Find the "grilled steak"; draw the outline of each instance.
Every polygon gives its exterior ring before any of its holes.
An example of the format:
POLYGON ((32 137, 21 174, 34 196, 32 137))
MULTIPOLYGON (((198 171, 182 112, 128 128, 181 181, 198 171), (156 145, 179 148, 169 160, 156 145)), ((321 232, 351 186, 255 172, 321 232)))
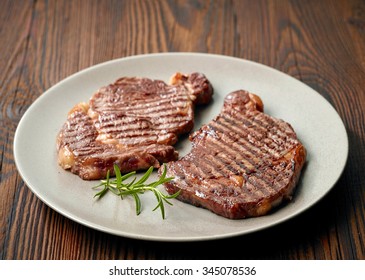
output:
POLYGON ((233 92, 226 96, 223 108, 218 116, 199 130, 191 135, 192 151, 178 161, 167 163, 167 177, 176 177, 171 181, 165 184, 166 191, 171 194, 181 190, 178 199, 196 206, 205 208, 219 215, 232 219, 237 219, 265 215, 274 207, 278 206, 282 201, 291 199, 306 158, 306 151, 304 147, 298 140, 293 128, 287 123, 263 113, 263 103, 259 97, 246 91, 241 90, 233 92))
POLYGON ((210 102, 213 92, 212 86, 206 77, 200 73, 194 73, 187 75, 177 73, 172 77, 170 85, 158 80, 153 80, 145 78, 125 77, 119 79, 113 84, 103 87, 92 96, 88 103, 77 104, 69 113, 66 121, 59 133, 57 139, 58 162, 64 169, 68 169, 85 180, 100 179, 105 178, 108 170, 114 175, 113 165, 117 164, 123 173, 147 168, 151 166, 158 168, 162 162, 177 160, 178 154, 173 147, 177 140, 179 135, 190 132, 194 124, 194 104, 204 104, 210 102))

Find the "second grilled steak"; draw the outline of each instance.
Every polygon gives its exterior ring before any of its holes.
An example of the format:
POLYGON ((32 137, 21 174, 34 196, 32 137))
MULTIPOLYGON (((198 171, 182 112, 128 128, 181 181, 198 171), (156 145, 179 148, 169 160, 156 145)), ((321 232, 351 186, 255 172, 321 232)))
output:
POLYGON ((194 105, 207 103, 211 100, 213 92, 212 86, 206 77, 200 73, 194 73, 187 75, 178 73, 173 76, 170 85, 162 81, 135 77, 124 77, 119 79, 114 83, 101 88, 91 98, 88 103, 77 104, 69 113, 66 121, 59 133, 57 139, 58 162, 65 169, 69 170, 84 179, 88 180, 105 178, 108 171, 114 176, 113 164, 117 164, 123 173, 147 168, 151 166, 159 167, 160 163, 178 159, 178 154, 173 147, 180 135, 192 130, 194 123, 194 105))
POLYGON ((259 97, 246 91, 240 90, 227 95, 221 113, 213 120, 189 137, 193 146, 191 152, 177 161, 168 163, 168 177, 175 177, 172 181, 165 184, 166 190, 171 194, 181 190, 178 199, 191 204, 208 209, 217 214, 232 219, 239 219, 264 215, 284 201, 291 199, 304 164, 306 159, 306 150, 299 140, 290 124, 263 113, 263 103, 259 97))

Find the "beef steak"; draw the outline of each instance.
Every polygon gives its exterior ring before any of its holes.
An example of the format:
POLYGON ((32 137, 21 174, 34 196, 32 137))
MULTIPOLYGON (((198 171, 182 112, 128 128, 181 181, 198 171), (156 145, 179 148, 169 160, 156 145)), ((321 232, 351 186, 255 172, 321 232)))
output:
POLYGON ((162 162, 177 160, 178 154, 173 147, 177 140, 179 135, 190 132, 194 124, 194 105, 199 104, 206 104, 211 100, 213 92, 212 86, 208 79, 201 73, 193 73, 187 76, 176 72, 169 85, 160 80, 134 77, 124 77, 119 79, 114 83, 101 88, 91 98, 88 103, 79 103, 69 112, 67 120, 58 134, 57 140, 58 162, 64 168, 78 175, 83 179, 88 180, 105 178, 108 170, 114 175, 113 165, 117 164, 123 173, 137 170, 146 169, 151 166, 158 168, 162 162))
POLYGON ((306 150, 297 138, 296 134, 290 124, 263 113, 263 103, 259 97, 244 90, 240 90, 231 93, 226 96, 223 107, 219 115, 190 136, 192 143, 192 151, 179 160, 167 164, 167 176, 175 179, 165 184, 166 191, 171 194, 181 190, 178 199, 196 206, 205 208, 219 215, 232 219, 239 219, 264 215, 285 200, 290 200, 292 196, 306 158, 306 150))

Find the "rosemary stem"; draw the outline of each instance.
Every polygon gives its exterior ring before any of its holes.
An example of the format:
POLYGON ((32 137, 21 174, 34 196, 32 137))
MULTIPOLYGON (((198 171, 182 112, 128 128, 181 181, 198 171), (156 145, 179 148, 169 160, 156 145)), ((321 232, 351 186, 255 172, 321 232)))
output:
POLYGON ((151 174, 153 170, 153 167, 150 167, 142 177, 136 182, 136 176, 129 182, 124 181, 128 179, 137 173, 135 171, 122 175, 118 166, 114 164, 115 179, 111 179, 108 172, 105 180, 101 180, 101 183, 92 189, 97 189, 103 187, 102 191, 97 192, 94 197, 102 198, 109 190, 114 194, 122 198, 125 196, 132 196, 135 201, 136 215, 140 215, 142 207, 141 201, 139 195, 144 194, 146 191, 153 192, 157 200, 157 204, 153 211, 159 208, 161 212, 163 220, 165 217, 165 211, 164 202, 170 205, 173 205, 169 200, 177 197, 180 193, 180 190, 176 193, 171 195, 167 195, 161 192, 157 187, 160 185, 172 180, 174 178, 166 178, 167 168, 165 164, 163 164, 164 170, 158 180, 150 183, 146 183, 151 174))

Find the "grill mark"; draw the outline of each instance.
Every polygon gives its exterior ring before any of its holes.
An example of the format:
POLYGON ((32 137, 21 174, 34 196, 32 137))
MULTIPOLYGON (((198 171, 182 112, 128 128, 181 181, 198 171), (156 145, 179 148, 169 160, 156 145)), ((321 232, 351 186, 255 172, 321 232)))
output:
MULTIPOLYGON (((170 85, 163 83, 158 85, 158 81, 146 80, 142 79, 140 80, 135 80, 130 83, 119 82, 117 81, 113 84, 100 88, 98 92, 101 93, 116 94, 120 94, 124 96, 129 96, 134 94, 138 95, 143 95, 144 97, 149 96, 153 96, 157 95, 161 93, 176 93, 174 90, 174 86, 170 85), (146 83, 150 84, 146 87, 146 83)), ((175 86, 178 89, 186 89, 185 87, 181 86, 175 86)))
MULTIPOLYGON (((101 129, 105 129, 106 128, 111 127, 116 129, 125 130, 125 127, 131 125, 135 124, 137 126, 129 128, 132 129, 146 128, 152 126, 157 129, 162 128, 167 124, 172 124, 184 122, 191 121, 191 116, 182 116, 178 118, 174 115, 170 115, 163 118, 156 120, 150 121, 149 118, 143 119, 143 117, 136 117, 128 116, 124 118, 121 117, 117 118, 109 118, 111 119, 101 117, 101 120, 96 121, 96 125, 101 129), (131 121, 124 121, 128 119, 131 121)), ((184 124, 180 125, 184 127, 184 124)))
POLYGON ((71 147, 79 147, 86 146, 93 142, 94 141, 94 137, 89 137, 87 138, 86 138, 78 140, 73 138, 69 139, 65 139, 65 141, 63 142, 68 143, 65 145, 69 145, 71 147))
MULTIPOLYGON (((243 161, 246 162, 241 164, 238 162, 236 162, 241 168, 245 170, 246 173, 251 173, 251 169, 247 169, 247 162, 254 167, 253 170, 258 170, 264 163, 264 162, 269 159, 263 159, 262 161, 258 162, 252 161, 251 158, 249 149, 244 145, 238 145, 237 140, 235 137, 231 136, 231 134, 225 134, 225 136, 230 138, 233 142, 229 144, 233 144, 231 145, 226 145, 228 146, 232 149, 235 155, 244 155, 238 159, 243 161), (248 155, 246 152, 247 150, 249 153, 248 155)), ((274 170, 272 174, 265 172, 261 174, 263 179, 265 179, 266 183, 271 186, 272 184, 271 182, 275 179, 276 173, 274 170)), ((238 141, 240 143, 242 143, 243 137, 240 137, 238 141)), ((224 134, 224 131, 217 130, 224 134)), ((258 172, 255 172, 256 176, 257 176, 258 172)), ((258 159, 257 157, 254 159, 258 159)), ((269 168, 269 166, 266 167, 269 168)), ((272 170, 271 167, 270 170, 272 170)))
POLYGON ((261 191, 264 195, 266 197, 274 194, 278 191, 271 185, 273 184, 268 184, 264 178, 260 177, 259 177, 255 174, 253 174, 247 177, 247 181, 257 188, 257 190, 261 191))
POLYGON ((76 130, 64 131, 63 134, 63 138, 66 139, 72 138, 76 138, 76 139, 81 137, 84 138, 88 137, 92 137, 96 135, 95 131, 91 131, 88 129, 84 129, 82 130, 76 130))
MULTIPOLYGON (((277 178, 278 174, 278 172, 273 170, 271 167, 267 167, 266 171, 272 171, 272 173, 268 173, 259 171, 256 172, 251 175, 252 176, 259 178, 265 181, 272 189, 277 190, 276 185, 275 187, 275 182, 277 178)), ((282 184, 280 184, 280 188, 282 188, 282 184)))
POLYGON ((121 120, 117 120, 106 122, 102 119, 101 122, 97 122, 96 125, 97 126, 99 131, 107 132, 118 131, 124 131, 140 129, 149 129, 152 125, 151 123, 147 121, 137 120, 129 122, 124 122, 121 120))
MULTIPOLYGON (((253 138, 253 140, 257 141, 261 146, 256 145, 252 144, 249 140, 245 140, 252 134, 250 133, 254 134, 252 129, 244 129, 247 134, 241 133, 243 132, 236 127, 238 127, 237 123, 232 121, 233 120, 226 117, 227 116, 222 116, 223 121, 217 121, 219 122, 217 123, 222 122, 222 126, 224 127, 223 122, 224 122, 227 121, 230 126, 231 131, 232 130, 240 136, 238 140, 238 141, 242 142, 241 139, 245 141, 251 148, 250 150, 256 157, 258 153, 260 153, 264 154, 270 157, 274 157, 278 158, 283 151, 282 152, 283 149, 278 146, 278 151, 269 147, 266 145, 262 145, 263 143, 262 139, 253 138)), ((224 130, 229 131, 225 127, 224 130)), ((259 127, 255 127, 256 130, 259 127)), ((264 138, 267 139, 269 138, 264 138)))
POLYGON ((189 89, 185 85, 179 84, 181 85, 171 85, 167 84, 160 80, 155 80, 143 78, 136 78, 131 79, 127 78, 127 81, 123 78, 118 80, 113 84, 104 87, 100 89, 100 92, 107 92, 120 93, 124 95, 132 94, 137 92, 137 94, 141 92, 148 95, 153 95, 163 93, 172 93, 176 94, 181 92, 180 91, 186 91, 189 89))
MULTIPOLYGON (((208 185, 210 189, 210 193, 217 193, 221 199, 224 199, 224 196, 228 196, 230 197, 233 193, 237 195, 242 193, 247 198, 255 199, 259 198, 251 193, 247 189, 244 184, 243 186, 236 185, 236 182, 232 180, 231 176, 225 172, 222 168, 214 168, 214 166, 220 166, 219 161, 226 167, 226 163, 220 158, 215 157, 211 154, 206 154, 205 157, 200 158, 199 167, 203 166, 202 165, 202 159, 206 165, 211 167, 214 172, 219 172, 219 175, 215 175, 215 178, 205 178, 205 180, 201 180, 208 185), (225 178, 230 181, 230 186, 214 179, 221 178, 219 177, 225 178), (217 185, 213 189, 211 179, 217 185), (227 194, 222 195, 223 192, 227 194)), ((234 175, 235 171, 230 170, 234 175)))
POLYGON ((73 130, 76 131, 80 130, 85 129, 85 130, 93 127, 93 126, 90 119, 86 120, 82 120, 78 123, 72 122, 67 122, 65 128, 63 129, 69 131, 73 130))
MULTIPOLYGON (((212 193, 218 189, 223 189, 228 187, 220 182, 216 180, 213 181, 209 180, 214 178, 205 178, 206 176, 209 164, 205 159, 204 162, 199 161, 199 168, 196 164, 189 165, 189 168, 182 166, 176 162, 173 163, 175 171, 178 167, 178 171, 173 173, 179 173, 184 175, 184 183, 190 188, 182 188, 194 193, 196 196, 198 192, 205 196, 209 196, 212 193), (201 186, 205 186, 202 191, 201 186), (205 165, 205 167, 202 166, 205 165)), ((222 196, 214 198, 217 202, 219 200, 221 201, 226 199, 222 196)), ((220 177, 224 177, 221 174, 220 177)))
POLYGON ((208 179, 212 177, 217 178, 226 176, 226 174, 221 166, 225 166, 225 163, 221 161, 217 158, 210 154, 205 150, 204 157, 200 157, 198 161, 200 168, 200 166, 205 167, 203 171, 205 175, 202 177, 208 179), (207 174, 211 174, 211 176, 206 176, 207 174))
MULTIPOLYGON (((257 129, 262 131, 263 133, 268 134, 268 138, 271 139, 273 135, 279 136, 279 139, 283 140, 282 142, 286 143, 288 140, 293 143, 297 143, 297 138, 296 140, 295 134, 293 130, 289 128, 288 124, 283 121, 279 119, 275 119, 263 113, 259 112, 250 112, 252 111, 246 113, 243 117, 242 115, 237 113, 234 117, 236 122, 245 120, 249 119, 253 123, 258 125, 257 129), (247 114, 251 118, 246 118, 247 114)), ((230 114, 226 114, 227 116, 232 117, 230 114)))
MULTIPOLYGON (((212 127, 226 136, 231 138, 236 147, 238 143, 242 144, 240 146, 251 155, 253 155, 249 158, 253 160, 254 161, 248 161, 253 165, 255 165, 255 159, 257 159, 262 158, 262 154, 260 156, 260 153, 262 153, 267 156, 271 156, 271 155, 267 153, 263 153, 257 146, 255 146, 246 139, 247 135, 243 134, 232 122, 226 122, 226 124, 231 127, 228 131, 224 124, 225 122, 221 120, 226 120, 224 118, 222 119, 217 121, 211 124, 212 127), (231 134, 233 131, 238 137, 233 138, 231 134)), ((240 152, 242 151, 238 150, 236 150, 240 152)))
MULTIPOLYGON (((230 165, 227 166, 225 160, 220 157, 217 157, 216 159, 221 162, 227 167, 228 167, 228 173, 226 173, 224 177, 228 179, 233 183, 231 184, 235 184, 236 183, 232 181, 231 176, 234 175, 242 176, 245 181, 247 181, 247 176, 245 172, 240 173, 230 165)), ((247 187, 247 182, 240 186, 239 187, 240 193, 243 194, 247 197, 253 200, 259 199, 260 195, 259 193, 252 193, 247 187)), ((231 162, 234 163, 236 162, 231 162)))
POLYGON ((270 143, 265 143, 268 145, 273 145, 274 147, 273 149, 277 151, 277 157, 281 157, 284 154, 288 152, 288 150, 291 150, 293 146, 297 145, 299 143, 288 133, 284 133, 277 131, 277 133, 272 131, 272 129, 270 129, 269 133, 268 131, 268 136, 270 140, 270 143))
MULTIPOLYGON (((110 109, 112 110, 103 110, 103 114, 109 114, 113 115, 118 114, 124 114, 124 117, 144 118, 148 119, 155 118, 158 122, 158 118, 172 118, 178 116, 190 116, 189 113, 193 115, 192 109, 188 106, 182 108, 176 107, 170 110, 163 108, 156 110, 156 112, 148 112, 148 110, 143 110, 143 114, 138 114, 135 110, 131 111, 121 110, 113 108, 110 109)), ((97 113, 98 115, 98 111, 94 111, 97 113)))
MULTIPOLYGON (((244 149, 233 142, 233 146, 229 145, 232 143, 227 143, 224 138, 220 138, 219 141, 213 137, 206 137, 208 138, 204 145, 214 144, 213 145, 210 150, 217 150, 217 146, 220 148, 218 149, 224 153, 217 153, 216 157, 220 156, 221 154, 230 157, 228 160, 223 159, 223 161, 227 166, 232 173, 243 175, 248 174, 246 179, 250 177, 252 172, 253 171, 257 171, 262 162, 257 162, 255 163, 251 162, 245 157, 244 149), (251 164, 253 168, 251 170, 247 165, 247 161, 251 164), (233 170, 231 165, 234 165, 235 167, 233 170), (242 160, 244 163, 239 164, 242 160), (243 152, 244 156, 241 156, 243 152)), ((253 175, 259 178, 264 181, 265 185, 261 186, 265 190, 269 188, 272 189, 272 177, 266 176, 259 176, 254 172, 253 175)))
POLYGON ((257 114, 255 118, 253 120, 258 123, 262 126, 266 128, 271 137, 275 135, 279 136, 279 139, 282 140, 282 142, 278 144, 280 145, 284 143, 288 143, 294 145, 298 143, 298 140, 295 133, 289 125, 285 122, 279 119, 276 119, 265 114, 261 113, 262 114, 257 114))
POLYGON ((126 155, 130 155, 136 153, 141 154, 143 153, 150 154, 151 150, 155 148, 159 149, 157 145, 147 145, 135 147, 131 147, 127 150, 119 149, 115 146, 111 146, 106 144, 98 144, 96 145, 91 145, 93 146, 87 145, 88 146, 79 147, 76 152, 79 157, 84 156, 100 157, 105 157, 106 154, 115 155, 115 156, 126 155))
POLYGON ((147 137, 145 136, 141 137, 137 136, 129 138, 119 138, 118 141, 125 145, 132 146, 141 145, 145 145, 155 143, 157 138, 159 138, 155 135, 147 137))
MULTIPOLYGON (((256 168, 254 174, 250 169, 248 173, 244 170, 241 174, 235 169, 229 165, 227 166, 225 160, 219 157, 218 156, 219 154, 212 158, 216 159, 213 161, 209 161, 210 165, 219 161, 226 167, 229 167, 228 171, 232 171, 233 175, 238 175, 243 176, 247 183, 249 183, 256 188, 256 193, 251 192, 249 186, 245 184, 238 189, 243 193, 244 193, 253 200, 261 197, 270 195, 275 194, 276 191, 282 189, 285 184, 282 180, 276 180, 272 176, 271 178, 267 178, 264 173, 260 172, 256 172, 256 168), (256 178, 257 180, 253 179, 256 178)), ((210 144, 207 150, 216 150, 217 146, 212 143, 208 143, 210 144)), ((223 177, 229 178, 231 176, 228 172, 223 174, 222 178, 223 177)), ((229 164, 238 164, 233 159, 229 164)), ((206 158, 210 154, 205 154, 206 158)), ((199 166, 201 166, 201 161, 199 161, 199 166)))
MULTIPOLYGON (((120 112, 124 113, 129 114, 143 115, 156 114, 160 112, 165 112, 170 111, 171 113, 185 110, 190 106, 186 103, 190 102, 187 99, 186 101, 176 102, 167 106, 164 104, 157 106, 150 106, 147 104, 143 104, 143 107, 138 108, 132 107, 122 107, 117 104, 114 103, 113 106, 105 106, 101 108, 95 108, 94 111, 99 112, 120 112)), ((129 106, 133 106, 130 103, 129 106)))
MULTIPOLYGON (((222 148, 211 142, 210 143, 206 143, 205 147, 199 146, 199 149, 202 149, 206 158, 209 154, 211 156, 210 161, 206 161, 206 164, 211 166, 214 170, 218 171, 223 175, 220 177, 224 177, 228 179, 233 183, 231 184, 236 184, 231 180, 233 179, 229 179, 230 176, 239 174, 239 172, 230 165, 227 165, 227 161, 216 155, 218 154, 212 155, 209 151, 214 151, 221 150, 224 154, 225 150, 220 149, 222 148), (226 169, 222 168, 222 166, 226 168, 228 169, 226 169), (218 163, 220 162, 221 164, 218 163)), ((244 186, 239 188, 241 192, 241 193, 245 193, 249 198, 253 199, 257 199, 260 195, 254 195, 244 186)), ((204 157, 200 157, 197 164, 199 167, 202 166, 202 161, 204 157)), ((223 185, 222 185, 222 187, 227 187, 223 185)), ((204 174, 204 171, 201 172, 204 174)))
MULTIPOLYGON (((277 191, 278 191, 282 190, 286 185, 287 187, 287 180, 290 180, 291 174, 286 174, 285 176, 283 175, 277 176, 274 181, 273 184, 273 185, 277 191)), ((285 170, 284 168, 281 172, 284 170, 285 170)))
POLYGON ((63 131, 62 140, 63 141, 61 142, 73 144, 72 143, 88 139, 93 140, 96 138, 96 131, 88 129, 76 130, 77 129, 73 130, 67 130, 63 131))
MULTIPOLYGON (((198 189, 197 186, 196 182, 197 178, 203 178, 204 174, 204 173, 199 167, 198 169, 196 165, 190 165, 188 169, 186 166, 182 166, 179 162, 172 162, 171 165, 173 165, 174 169, 174 173, 182 174, 182 176, 181 175, 179 180, 184 182, 183 186, 188 186, 188 188, 182 188, 188 191, 192 191, 193 190, 195 194, 196 189, 198 189), (180 178, 182 177, 183 177, 183 179, 180 178)), ((205 180, 199 180, 199 182, 204 184, 207 190, 208 189, 209 189, 206 184, 205 180)))
MULTIPOLYGON (((109 117, 100 116, 100 118, 95 121, 95 126, 101 129, 111 127, 124 130, 126 126, 136 125, 137 126, 130 128, 133 129, 146 128, 152 126, 157 128, 166 126, 166 124, 171 124, 184 122, 188 122, 192 121, 192 115, 179 116, 173 115, 166 115, 162 117, 158 118, 155 115, 151 116, 117 116, 109 117)), ((184 127, 184 124, 179 125, 184 127)))
MULTIPOLYGON (((102 159, 106 158, 105 155, 108 154, 102 147, 99 149, 88 149, 82 150, 84 149, 78 149, 77 152, 74 153, 81 159, 77 160, 82 163, 83 162, 82 158, 98 158, 102 159)), ((112 156, 119 156, 123 154, 123 152, 117 150, 112 154, 109 152, 110 157, 108 156, 109 159, 112 156)))
MULTIPOLYGON (((216 159, 221 161, 228 170, 227 174, 226 172, 226 177, 229 177, 228 178, 233 175, 237 175, 242 176, 247 182, 249 178, 252 171, 248 169, 244 169, 245 166, 239 165, 237 163, 234 159, 230 160, 229 159, 229 164, 227 164, 227 160, 221 157, 220 155, 225 155, 227 154, 227 150, 223 150, 223 153, 218 153, 215 157, 216 159), (234 165, 235 167, 231 166, 234 165)), ((221 148, 220 145, 221 144, 219 141, 215 141, 215 143, 211 142, 209 143, 209 147, 214 150, 217 147, 221 148)), ((254 195, 249 190, 246 185, 243 185, 240 189, 248 195, 250 196, 254 195)), ((262 195, 266 189, 266 188, 270 188, 270 185, 264 185, 266 186, 262 186, 262 188, 258 189, 258 191, 262 191, 262 195)), ((260 197, 260 193, 254 196, 256 198, 260 197)))
POLYGON ((223 163, 223 167, 222 168, 228 176, 233 175, 239 175, 245 173, 245 170, 243 169, 235 162, 233 154, 231 150, 227 147, 225 147, 223 143, 221 143, 215 139, 211 138, 210 139, 208 139, 212 141, 207 141, 206 140, 205 145, 208 149, 209 147, 219 149, 219 152, 215 153, 215 154, 212 158, 212 162, 216 162, 218 160, 223 163))
MULTIPOLYGON (((199 181, 199 183, 203 183, 207 186, 206 191, 208 194, 213 192, 217 189, 227 188, 230 186, 225 185, 219 181, 217 180, 213 180, 216 178, 225 177, 224 171, 223 173, 220 169, 215 169, 212 164, 217 164, 217 162, 216 161, 212 162, 211 159, 209 162, 208 158, 200 158, 199 162, 199 167, 197 166, 195 167, 200 170, 202 180, 199 181), (208 174, 211 173, 212 175, 207 177, 206 175, 208 174), (211 168, 208 167, 210 166, 211 168)), ((198 185, 199 187, 199 184, 195 184, 198 185)))
POLYGON ((113 136, 120 138, 127 137, 137 135, 158 135, 175 134, 179 132, 178 134, 184 133, 186 130, 181 131, 182 128, 188 124, 191 120, 187 119, 183 120, 180 119, 169 122, 165 122, 159 126, 155 126, 151 128, 149 127, 132 126, 126 123, 125 125, 119 124, 115 126, 111 124, 105 127, 103 126, 98 129, 99 135, 109 135, 113 136))
POLYGON ((199 170, 199 177, 205 179, 222 177, 226 176, 226 173, 219 167, 223 164, 225 163, 223 161, 222 164, 217 163, 217 162, 211 154, 208 153, 210 152, 203 147, 199 147, 200 150, 204 152, 205 157, 194 156, 194 158, 188 157, 190 158, 183 158, 187 161, 191 162, 194 167, 198 170, 199 170), (207 178, 207 174, 211 174, 212 175, 207 178), (210 157, 210 160, 207 159, 207 157, 210 157))
POLYGON ((163 123, 169 122, 174 123, 172 122, 177 122, 189 120, 189 121, 192 120, 193 115, 193 111, 191 115, 187 114, 182 115, 180 114, 174 114, 166 115, 161 118, 155 119, 155 115, 153 115, 154 121, 155 124, 158 125, 165 124, 163 123))
POLYGON ((218 129, 222 127, 218 122, 214 123, 219 126, 218 127, 214 126, 212 126, 215 130, 221 133, 222 133, 223 136, 232 140, 232 143, 229 143, 229 145, 236 155, 238 154, 241 155, 245 155, 239 158, 244 161, 245 166, 250 166, 254 167, 258 164, 257 160, 258 160, 257 154, 248 147, 247 142, 248 141, 243 141, 244 137, 240 137, 238 140, 237 137, 233 137, 231 133, 224 133, 224 130, 218 129))
MULTIPOLYGON (((270 155, 278 156, 278 150, 280 151, 281 150, 280 146, 279 146, 272 141, 269 137, 268 132, 266 127, 262 126, 262 124, 255 122, 249 119, 241 119, 241 122, 245 124, 245 132, 247 132, 247 136, 245 138, 252 138, 253 141, 257 141, 261 146, 260 145, 260 150, 262 153, 262 149, 270 155), (270 144, 274 144, 275 147, 273 148, 269 146, 270 144)), ((233 120, 235 121, 234 123, 231 118, 231 122, 237 127, 240 126, 237 124, 239 124, 238 120, 233 120)), ((227 118, 231 117, 228 114, 227 118)), ((244 134, 240 133, 242 135, 246 135, 244 134)))
POLYGON ((84 146, 86 147, 82 147, 74 151, 74 154, 79 157, 86 157, 91 155, 94 156, 98 156, 98 155, 103 153, 105 150, 100 147, 101 148, 94 146, 84 146))
POLYGON ((248 116, 251 121, 258 124, 259 127, 262 127, 267 131, 273 128, 276 131, 286 132, 283 128, 284 123, 286 126, 286 123, 279 119, 270 116, 262 112, 256 111, 248 111, 243 117, 242 114, 238 114, 235 116, 241 119, 244 117, 248 116))
POLYGON ((174 108, 171 110, 166 110, 165 108, 161 108, 157 111, 152 113, 150 112, 148 112, 147 116, 152 115, 154 119, 155 118, 167 118, 175 116, 176 118, 176 115, 188 115, 188 113, 192 111, 189 107, 190 106, 182 107, 180 111, 178 108, 174 108))
POLYGON ((125 130, 119 131, 114 131, 111 133, 107 133, 110 134, 117 139, 131 138, 138 137, 142 137, 146 136, 147 137, 154 136, 157 137, 157 138, 171 133, 162 131, 159 133, 156 131, 152 129, 148 129, 150 130, 141 130, 133 131, 135 130, 123 131, 125 130))
POLYGON ((181 127, 185 127, 191 120, 190 118, 182 118, 180 119, 176 119, 176 120, 163 123, 156 128, 156 130, 166 130, 169 132, 174 132, 178 130, 181 130, 181 127), (178 126, 176 125, 177 123, 178 125, 178 126))
POLYGON ((116 94, 116 97, 121 100, 116 101, 114 100, 110 100, 110 92, 101 93, 102 96, 94 98, 90 102, 94 104, 91 109, 97 111, 107 111, 111 110, 126 111, 144 111, 148 108, 159 110, 162 108, 167 108, 176 107, 171 104, 173 103, 180 104, 185 105, 180 107, 186 107, 185 103, 192 102, 188 95, 183 93, 171 95, 172 94, 156 94, 152 99, 144 98, 140 100, 129 100, 122 94, 116 94))
POLYGON ((141 112, 144 114, 151 114, 162 111, 166 111, 166 110, 170 109, 173 111, 178 111, 189 107, 188 103, 191 103, 190 99, 184 99, 186 100, 181 100, 177 101, 173 100, 169 100, 167 104, 161 104, 161 102, 157 102, 160 104, 155 105, 151 105, 144 103, 142 107, 142 105, 137 107, 118 108, 118 110, 128 112, 138 113, 141 112))

